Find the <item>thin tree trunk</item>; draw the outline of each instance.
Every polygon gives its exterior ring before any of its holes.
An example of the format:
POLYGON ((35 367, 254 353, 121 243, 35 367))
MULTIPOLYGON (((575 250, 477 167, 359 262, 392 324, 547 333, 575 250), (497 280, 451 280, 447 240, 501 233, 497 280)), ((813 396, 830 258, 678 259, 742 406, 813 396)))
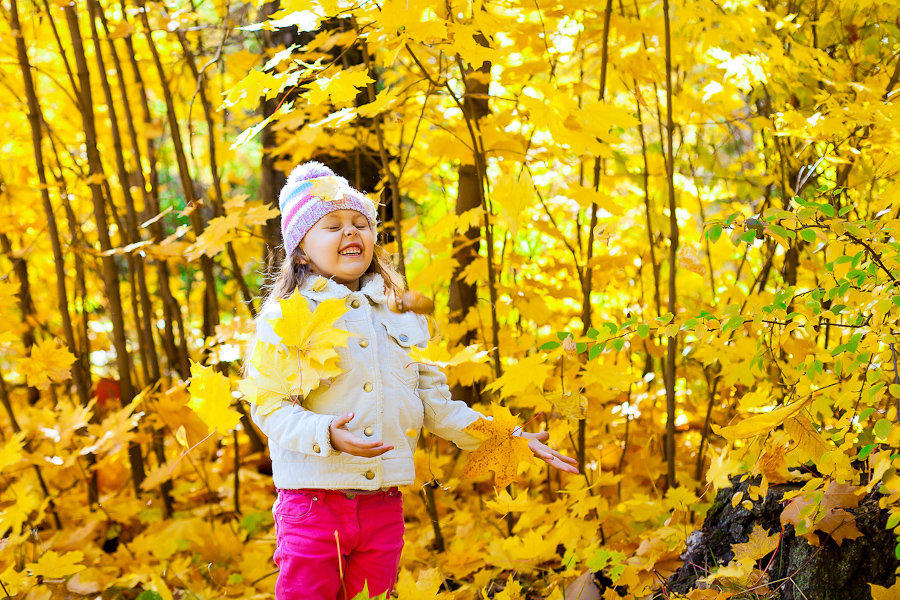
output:
MULTIPOLYGON (((163 342, 170 368, 176 370, 182 379, 189 377, 190 369, 185 329, 181 311, 171 292, 169 267, 164 258, 157 261, 157 275, 163 310, 163 342), (179 340, 176 342, 173 323, 177 324, 179 340)), ((155 146, 152 137, 145 137, 146 155, 150 176, 145 180, 135 133, 132 139, 135 155, 138 160, 138 175, 145 202, 146 218, 152 218, 160 212, 159 196, 159 186, 155 146), (151 189, 146 190, 148 181, 151 189)), ((135 85, 138 89, 144 127, 148 129, 152 124, 152 120, 147 93, 138 63, 131 34, 124 37, 135 85)), ((160 220, 156 220, 149 226, 154 240, 158 244, 164 237, 163 227, 160 220)), ((122 5, 123 19, 127 20, 127 14, 123 0, 122 5)))
MULTIPOLYGON (((146 3, 141 0, 140 5, 144 34, 154 62, 161 84, 171 136, 186 206, 190 211, 190 220, 195 237, 201 235, 203 228, 194 192, 192 179, 183 146, 172 94, 168 86, 165 72, 156 46, 152 39, 152 33, 147 15, 146 3)), ((203 309, 203 334, 205 338, 214 335, 215 327, 218 323, 218 302, 216 294, 216 282, 213 270, 213 260, 208 256, 202 255, 200 259, 205 285, 203 309)))
MULTIPOLYGON (((59 238, 59 231, 50 198, 44 163, 42 144, 42 116, 32 77, 30 64, 18 17, 17 0, 12 0, 10 15, 11 23, 15 38, 18 61, 22 72, 28 111, 28 120, 31 132, 36 170, 40 184, 40 195, 48 226, 48 231, 54 258, 57 282, 57 306, 62 322, 65 337, 69 351, 79 359, 80 353, 76 342, 69 309, 65 272, 65 262, 59 238)), ((88 385, 83 368, 83 361, 76 360, 73 377, 82 407, 88 404, 88 385)))
MULTIPOLYGON (((596 228, 599 206, 592 201, 591 213, 583 275, 581 283, 583 299, 582 310, 582 335, 586 335, 592 325, 591 295, 592 291, 592 272, 591 262, 593 255, 594 233, 596 228)), ((604 30, 601 55, 600 88, 598 99, 601 103, 605 98, 605 91, 607 75, 608 55, 608 45, 612 5, 612 0, 607 0, 604 15, 604 30)), ((577 455, 579 472, 585 473, 586 455, 586 417, 578 421, 578 442, 577 455)), ((593 177, 594 190, 599 190, 602 168, 602 159, 598 157, 594 160, 593 177)))
MULTIPOLYGON (((90 78, 75 7, 71 4, 64 7, 73 47, 80 90, 78 95, 85 136, 86 152, 89 164, 90 187, 96 226, 103 255, 101 259, 106 296, 108 300, 113 328, 113 338, 119 374, 120 403, 124 406, 131 402, 134 396, 131 374, 130 357, 127 350, 126 334, 119 285, 119 275, 114 258, 109 252, 112 248, 101 187, 97 180, 103 178, 103 170, 97 146, 97 138, 94 125, 92 93, 90 87, 90 78)), ((137 496, 141 495, 140 485, 146 476, 139 444, 133 443, 128 446, 133 485, 137 496)))
MULTIPOLYGON (((278 195, 286 180, 285 174, 276 168, 274 152, 277 144, 273 123, 269 122, 264 126, 260 136, 262 150, 259 194, 263 201, 269 204, 275 209, 279 209, 278 195)), ((263 249, 265 264, 266 284, 271 284, 284 255, 282 246, 281 219, 280 214, 262 227, 265 240, 263 249)), ((263 51, 273 50, 281 45, 289 46, 290 28, 283 28, 273 31, 262 31, 261 36, 263 51)), ((259 105, 264 120, 274 113, 278 105, 279 98, 263 99, 259 105)), ((259 20, 264 21, 280 8, 278 0, 264 3, 260 8, 259 20)))
MULTIPOLYGON (((22 313, 22 320, 26 327, 22 334, 22 343, 27 350, 35 345, 34 325, 37 321, 35 305, 32 299, 28 266, 23 256, 15 256, 12 244, 7 234, 3 233, 0 236, 0 247, 9 258, 12 263, 14 271, 19 282, 18 296, 22 313)), ((29 386, 28 391, 28 399, 30 404, 36 404, 40 398, 40 392, 37 388, 29 386)))
MULTIPOLYGON (((138 345, 145 385, 153 384, 160 377, 152 333, 151 317, 152 309, 149 298, 146 293, 142 261, 133 253, 126 253, 131 293, 132 311, 135 316, 135 328, 138 333, 138 345)), ((125 161, 116 107, 107 76, 99 78, 106 103, 118 179, 126 208, 125 227, 119 233, 126 245, 138 242, 140 238, 138 231, 133 198, 131 194, 130 177, 125 161)), ((96 20, 101 9, 96 0, 87 0, 89 22, 94 48, 94 53, 99 72, 106 75, 107 71, 96 24, 96 20)), ((128 106, 127 95, 122 98, 123 105, 128 106)), ((112 204, 112 194, 108 196, 112 204)))
MULTIPOLYGON (((448 304, 451 322, 462 323, 477 303, 477 285, 465 282, 462 278, 462 274, 478 257, 481 238, 479 228, 471 227, 464 232, 455 236, 453 243, 453 257, 457 262, 450 280, 448 304)), ((478 70, 479 77, 467 78, 462 102, 465 113, 476 125, 491 112, 487 98, 489 84, 487 79, 490 75, 490 63, 484 63, 478 70)), ((458 182, 455 214, 458 216, 481 205, 479 190, 483 185, 478 176, 478 171, 474 165, 460 164, 458 171, 458 182)), ((474 386, 464 386, 457 384, 453 389, 453 397, 460 399, 471 405, 480 400, 479 390, 474 386)), ((469 345, 477 339, 475 330, 467 330, 460 339, 450 341, 457 345, 469 345)), ((485 43, 484 37, 479 35, 478 43, 485 43)))
MULTIPOLYGON (((210 172, 215 196, 212 200, 213 214, 218 217, 225 215, 223 194, 218 170, 216 136, 212 105, 207 96, 204 75, 197 67, 193 52, 184 33, 180 29, 177 33, 187 63, 197 83, 197 93, 200 98, 208 131, 207 136, 210 172)), ((224 247, 231 265, 232 276, 241 291, 245 304, 254 319, 257 312, 254 302, 253 296, 245 280, 235 251, 231 242, 227 242, 224 247)))
MULTIPOLYGON (((674 182, 674 167, 673 138, 674 128, 672 104, 672 76, 669 1, 663 0, 665 40, 666 96, 667 117, 666 138, 666 163, 668 190, 670 235, 668 297, 668 312, 674 316, 676 311, 676 290, 677 256, 679 240, 674 182)), ((666 360, 666 388, 667 410, 666 433, 667 487, 671 488, 677 486, 675 468, 675 411, 676 407, 675 390, 675 364, 677 348, 676 336, 668 336, 666 360)))

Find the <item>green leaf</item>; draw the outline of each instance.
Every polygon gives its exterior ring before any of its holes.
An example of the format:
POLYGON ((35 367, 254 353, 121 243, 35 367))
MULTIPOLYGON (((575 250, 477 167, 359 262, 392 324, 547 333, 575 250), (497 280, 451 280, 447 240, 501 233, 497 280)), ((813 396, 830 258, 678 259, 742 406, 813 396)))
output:
POLYGON ((814 243, 817 238, 815 231, 812 229, 801 229, 800 232, 800 237, 805 241, 809 243, 814 243))
POLYGON ((716 223, 709 229, 707 233, 707 237, 710 241, 714 243, 720 238, 722 231, 722 224, 716 223))
POLYGON ((593 360, 601 354, 604 345, 599 344, 595 344, 589 349, 588 354, 588 359, 593 360))
POLYGON ((637 326, 637 331, 638 335, 642 338, 646 338, 649 334, 650 329, 648 325, 642 323, 637 326))
POLYGON ((873 428, 873 432, 877 437, 882 439, 886 439, 890 433, 894 423, 887 419, 883 418, 878 420, 875 424, 873 428))
POLYGON ((551 341, 544 344, 539 347, 540 350, 552 350, 557 348, 561 346, 562 345, 558 342, 554 341, 551 341))
POLYGON ((722 326, 722 332, 728 332, 734 330, 743 325, 744 319, 742 315, 734 315, 727 319, 722 326))
POLYGON ((776 234, 789 239, 793 239, 796 235, 794 231, 788 230, 778 225, 770 224, 769 229, 776 234))
MULTIPOLYGON (((874 444, 869 444, 863 447, 859 452, 857 456, 857 460, 866 460, 871 453, 876 447, 878 445, 874 444)), ((897 514, 900 515, 900 513, 897 514)))
POLYGON ((737 236, 736 241, 741 242, 749 243, 753 241, 756 237, 756 232, 751 230, 752 231, 746 231, 737 236))
POLYGON ((624 340, 621 338, 617 338, 613 340, 612 339, 611 343, 615 350, 620 351, 623 349, 624 344, 624 340))
POLYGON ((890 515, 886 524, 886 529, 892 529, 897 526, 900 522, 900 512, 894 512, 890 514, 890 515))
POLYGON ((163 600, 162 596, 158 592, 151 590, 145 590, 137 596, 136 600, 163 600))

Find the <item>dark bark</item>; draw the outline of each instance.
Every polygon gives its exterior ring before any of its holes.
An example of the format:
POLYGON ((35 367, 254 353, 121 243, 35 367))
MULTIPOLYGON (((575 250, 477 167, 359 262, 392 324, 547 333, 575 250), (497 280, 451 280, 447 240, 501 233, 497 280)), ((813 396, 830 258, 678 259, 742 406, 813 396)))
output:
MULTIPOLYGON (((900 563, 894 553, 896 539, 892 531, 885 528, 889 512, 878 507, 878 494, 872 493, 865 497, 856 509, 849 510, 856 516, 856 525, 862 535, 855 540, 845 539, 840 546, 824 533, 818 532, 820 547, 810 545, 805 538, 796 536, 792 525, 785 526, 780 545, 757 563, 763 568, 770 565, 766 577, 771 589, 779 591, 772 597, 787 600, 867 600, 871 598, 869 583, 889 587, 894 584, 894 572, 900 563)), ((741 505, 731 507, 731 497, 738 491, 746 492, 750 482, 746 481, 733 488, 720 490, 702 528, 692 534, 682 557, 684 565, 666 584, 670 592, 685 593, 698 586, 696 580, 707 575, 718 566, 726 565, 734 556, 733 544, 746 543, 754 526, 761 526, 771 535, 781 531, 780 515, 784 507, 783 497, 786 492, 799 486, 784 485, 770 488, 769 493, 748 510, 741 505)))
MULTIPOLYGON (((78 23, 78 16, 74 5, 67 5, 64 9, 72 42, 79 85, 78 98, 85 136, 85 144, 91 179, 90 189, 94 212, 94 217, 103 256, 102 261, 105 295, 109 303, 119 379, 120 400, 123 406, 129 404, 134 396, 130 356, 127 349, 126 335, 119 284, 119 273, 113 256, 108 252, 112 249, 102 189, 97 181, 103 177, 103 170, 97 146, 97 137, 94 124, 93 103, 88 67, 78 23)), ((129 447, 129 456, 135 493, 140 497, 140 484, 145 477, 145 470, 139 445, 132 443, 129 447)))

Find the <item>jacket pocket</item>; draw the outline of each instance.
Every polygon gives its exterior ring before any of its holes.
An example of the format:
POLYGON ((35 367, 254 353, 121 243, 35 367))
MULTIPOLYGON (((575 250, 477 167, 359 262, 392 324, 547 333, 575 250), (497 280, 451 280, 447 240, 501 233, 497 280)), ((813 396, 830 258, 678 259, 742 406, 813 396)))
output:
POLYGON ((387 354, 384 358, 389 362, 391 373, 408 387, 415 388, 418 383, 418 365, 413 360, 409 353, 415 343, 415 331, 406 331, 407 327, 390 322, 383 322, 387 335, 387 354))

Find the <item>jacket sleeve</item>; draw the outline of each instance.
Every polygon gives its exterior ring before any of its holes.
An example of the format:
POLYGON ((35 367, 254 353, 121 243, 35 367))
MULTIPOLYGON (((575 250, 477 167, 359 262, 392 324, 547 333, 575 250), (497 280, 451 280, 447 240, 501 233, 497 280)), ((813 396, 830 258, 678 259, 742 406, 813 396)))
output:
MULTIPOLYGON (((331 446, 330 437, 330 424, 337 416, 314 413, 285 399, 280 407, 267 415, 259 415, 259 407, 255 404, 250 404, 250 415, 252 420, 270 440, 286 450, 325 457, 340 453, 331 446)), ((259 340, 272 344, 281 344, 281 338, 274 331, 268 320, 280 316, 266 312, 257 317, 257 336, 259 340)), ((259 371, 250 363, 248 367, 248 376, 253 377, 259 376, 259 371)))
MULTIPOLYGON (((445 374, 435 365, 418 363, 419 374, 418 393, 424 405, 424 427, 437 435, 451 441, 463 450, 471 451, 477 449, 483 440, 463 430, 483 415, 461 401, 452 399, 445 374)), ((424 327, 427 335, 427 325, 420 315, 420 325, 424 327)))

